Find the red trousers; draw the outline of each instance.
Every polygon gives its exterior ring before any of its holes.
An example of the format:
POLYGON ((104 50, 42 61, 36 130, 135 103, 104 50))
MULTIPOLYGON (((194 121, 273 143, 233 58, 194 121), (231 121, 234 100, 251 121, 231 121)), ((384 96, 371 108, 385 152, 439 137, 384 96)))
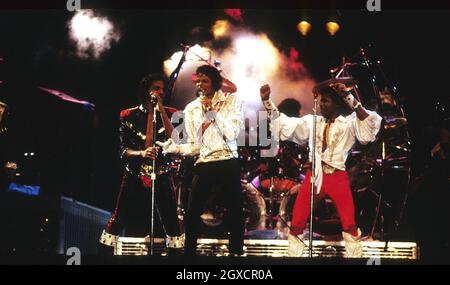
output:
MULTIPOLYGON (((327 174, 323 173, 323 178, 322 187, 318 197, 315 193, 315 199, 320 197, 327 196, 333 201, 341 221, 343 231, 351 234, 355 236, 358 234, 355 222, 354 204, 347 172, 343 171, 337 171, 331 174, 327 174)), ((307 222, 309 221, 310 209, 310 191, 311 183, 310 179, 311 175, 311 171, 308 171, 305 179, 300 189, 294 205, 291 229, 291 234, 296 235, 302 234, 307 222)))

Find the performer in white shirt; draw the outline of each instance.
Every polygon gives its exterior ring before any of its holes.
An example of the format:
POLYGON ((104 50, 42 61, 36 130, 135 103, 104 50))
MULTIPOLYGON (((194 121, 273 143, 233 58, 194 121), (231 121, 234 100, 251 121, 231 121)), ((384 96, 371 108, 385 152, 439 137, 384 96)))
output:
MULTIPOLYGON (((382 118, 374 112, 364 109, 359 101, 355 99, 348 88, 343 83, 333 83, 320 90, 320 111, 322 116, 317 116, 316 135, 316 171, 315 175, 316 197, 328 196, 333 200, 340 218, 342 225, 347 257, 362 257, 361 232, 355 222, 354 205, 348 176, 345 170, 345 164, 349 151, 357 140, 364 145, 375 140, 380 127, 382 118), (348 116, 344 116, 345 112, 354 110, 348 116)), ((266 109, 276 115, 271 124, 272 135, 277 136, 281 140, 289 140, 300 144, 308 139, 311 158, 313 141, 313 115, 308 115, 298 118, 290 117, 278 112, 270 97, 270 85, 263 85, 260 89, 261 98, 266 109)), ((305 247, 303 240, 303 231, 309 219, 310 207, 311 171, 308 171, 294 205, 291 231, 288 239, 289 245, 288 252, 289 256, 301 256, 305 247)))
POLYGON ((243 215, 243 199, 240 181, 240 168, 237 149, 237 138, 240 132, 244 127, 244 116, 241 102, 235 94, 225 93, 221 90, 223 79, 217 69, 208 65, 203 65, 198 68, 194 77, 196 88, 197 98, 186 106, 184 112, 185 128, 187 135, 187 143, 177 144, 171 139, 163 143, 158 143, 163 149, 163 153, 176 153, 187 156, 199 156, 195 163, 193 185, 190 201, 185 221, 186 230, 185 255, 194 256, 201 223, 201 217, 213 184, 218 184, 225 193, 228 218, 230 222, 229 226, 230 234, 229 253, 233 255, 243 255, 244 224, 243 215))

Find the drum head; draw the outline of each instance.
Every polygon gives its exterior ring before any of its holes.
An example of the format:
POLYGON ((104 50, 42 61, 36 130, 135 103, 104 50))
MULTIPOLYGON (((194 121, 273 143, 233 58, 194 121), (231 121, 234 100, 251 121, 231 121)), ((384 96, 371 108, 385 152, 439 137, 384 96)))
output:
POLYGON ((247 187, 244 188, 244 215, 246 231, 253 230, 260 230, 265 229, 266 217, 267 219, 266 211, 266 207, 264 197, 259 192, 251 183, 247 183, 247 187))
MULTIPOLYGON (((243 186, 243 201, 244 221, 246 230, 260 230, 265 228, 266 212, 266 208, 264 198, 254 186, 250 183, 245 183, 243 186)), ((227 212, 226 206, 222 203, 224 199, 220 199, 221 194, 214 191, 207 202, 207 206, 201 216, 202 221, 206 226, 213 227, 218 227, 224 224, 227 212)))

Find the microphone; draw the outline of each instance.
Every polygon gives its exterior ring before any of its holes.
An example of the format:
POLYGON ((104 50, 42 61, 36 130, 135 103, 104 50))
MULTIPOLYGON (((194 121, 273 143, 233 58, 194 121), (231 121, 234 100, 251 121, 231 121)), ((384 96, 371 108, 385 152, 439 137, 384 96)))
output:
POLYGON ((180 45, 180 46, 187 50, 190 49, 191 46, 183 44, 182 42, 180 45))
POLYGON ((156 104, 158 100, 157 96, 151 93, 148 95, 150 95, 150 99, 153 104, 156 104))
POLYGON ((200 97, 204 95, 204 90, 200 88, 196 89, 195 93, 197 97, 200 97))
MULTIPOLYGON (((197 97, 201 97, 205 95, 204 92, 204 90, 200 88, 197 88, 196 91, 196 95, 197 97)), ((204 110, 206 112, 208 112, 212 111, 212 106, 208 105, 204 110)))

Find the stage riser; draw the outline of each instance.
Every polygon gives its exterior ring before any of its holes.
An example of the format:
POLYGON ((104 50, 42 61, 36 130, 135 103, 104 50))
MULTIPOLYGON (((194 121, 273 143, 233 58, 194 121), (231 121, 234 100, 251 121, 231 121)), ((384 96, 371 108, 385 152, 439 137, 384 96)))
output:
MULTIPOLYGON (((416 243, 408 242, 389 242, 387 248, 384 242, 374 241, 365 241, 363 244, 363 258, 380 258, 401 259, 418 260, 418 249, 416 243)), ((245 256, 287 257, 287 240, 245 240, 244 245, 245 256)), ((148 255, 149 251, 148 248, 149 244, 144 242, 144 239, 136 238, 119 238, 118 242, 115 246, 114 254, 119 255, 148 255)), ((198 239, 197 254, 207 256, 228 256, 227 244, 227 240, 205 239, 198 239)), ((313 257, 344 257, 345 247, 343 242, 313 241, 313 257)), ((154 245, 154 253, 157 255, 166 255, 164 241, 165 240, 157 238, 154 245)))

